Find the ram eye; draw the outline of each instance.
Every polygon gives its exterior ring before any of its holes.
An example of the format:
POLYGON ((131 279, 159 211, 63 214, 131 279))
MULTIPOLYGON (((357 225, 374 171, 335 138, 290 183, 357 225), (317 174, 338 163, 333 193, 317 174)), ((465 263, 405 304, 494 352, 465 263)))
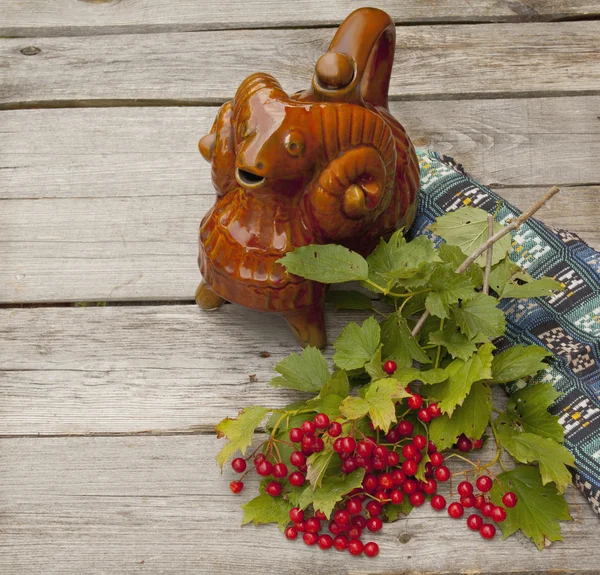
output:
POLYGON ((296 131, 292 130, 286 134, 284 141, 285 148, 291 156, 298 157, 304 154, 305 147, 305 143, 302 134, 296 131))

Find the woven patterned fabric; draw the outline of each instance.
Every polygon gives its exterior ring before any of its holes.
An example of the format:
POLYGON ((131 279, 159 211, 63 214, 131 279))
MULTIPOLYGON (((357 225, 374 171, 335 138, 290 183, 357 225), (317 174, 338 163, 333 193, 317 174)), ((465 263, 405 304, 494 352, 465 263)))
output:
MULTIPOLYGON (((565 431, 565 445, 573 453, 577 467, 574 477, 575 483, 584 493, 596 512, 600 512, 600 255, 573 233, 559 229, 552 229, 532 217, 514 233, 510 258, 535 278, 545 275, 555 278, 566 286, 564 292, 550 297, 502 301, 501 306, 507 315, 507 331, 505 336, 494 343, 500 351, 515 343, 542 345, 554 354, 550 367, 538 381, 552 381, 556 389, 563 394, 550 409, 558 417, 565 431)), ((428 151, 420 152, 421 182, 418 213, 408 236, 430 233, 425 229, 439 216, 467 204, 496 214, 496 221, 506 223, 522 213, 488 188, 477 182, 450 158, 428 151)), ((508 385, 509 393, 517 387, 508 385)))

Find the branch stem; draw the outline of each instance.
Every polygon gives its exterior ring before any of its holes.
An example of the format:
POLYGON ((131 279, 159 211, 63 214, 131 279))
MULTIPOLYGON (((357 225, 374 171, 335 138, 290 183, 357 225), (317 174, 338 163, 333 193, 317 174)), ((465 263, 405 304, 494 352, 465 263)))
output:
MULTIPOLYGON (((486 252, 486 264, 484 276, 483 287, 483 293, 487 295, 489 294, 489 279, 491 271, 492 264, 493 248, 493 244, 490 244, 486 252)), ((493 236, 494 232, 494 217, 491 213, 488 216, 488 240, 493 236)))

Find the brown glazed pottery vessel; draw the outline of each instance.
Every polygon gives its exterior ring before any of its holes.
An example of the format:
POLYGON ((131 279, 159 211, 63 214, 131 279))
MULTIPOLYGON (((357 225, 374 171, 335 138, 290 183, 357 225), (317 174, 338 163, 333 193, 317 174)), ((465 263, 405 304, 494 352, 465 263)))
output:
POLYGON ((196 300, 203 309, 216 309, 226 300, 259 310, 279 313, 286 319, 301 345, 326 346, 324 315, 325 285, 287 273, 277 261, 288 251, 309 244, 338 243, 366 256, 377 244, 381 236, 386 237, 402 226, 408 228, 414 219, 420 171, 414 148, 401 124, 388 111, 388 90, 395 49, 395 26, 387 13, 369 7, 354 11, 340 26, 326 53, 318 59, 310 89, 289 96, 272 76, 259 72, 243 80, 232 101, 222 106, 210 132, 199 141, 200 152, 212 166, 212 177, 217 199, 200 224, 199 264, 204 280, 196 291, 196 300))

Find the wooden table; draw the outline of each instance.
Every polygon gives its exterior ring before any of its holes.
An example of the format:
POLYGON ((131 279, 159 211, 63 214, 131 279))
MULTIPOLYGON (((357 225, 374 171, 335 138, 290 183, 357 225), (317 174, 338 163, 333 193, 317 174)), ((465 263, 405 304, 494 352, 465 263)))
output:
MULTIPOLYGON (((273 73, 290 93, 307 86, 317 57, 326 49, 334 28, 360 2, 301 0, 179 0, 0 0, 0 329, 0 572, 10 575, 35 574, 408 573, 600 573, 599 521, 578 491, 568 493, 575 521, 563 525, 564 541, 541 553, 522 537, 488 543, 427 506, 382 530, 380 557, 372 561, 285 542, 276 527, 240 528, 240 502, 249 498, 252 488, 237 498, 228 492, 229 471, 221 478, 214 457, 220 446, 214 435, 214 423, 249 404, 282 405, 296 396, 267 386, 275 363, 296 348, 282 320, 229 305, 214 313, 201 313, 192 300, 198 280, 196 238, 199 219, 214 200, 208 166, 197 153, 196 142, 210 127, 219 104, 230 98, 245 75, 260 70, 273 73)), ((417 145, 455 156, 472 174, 522 208, 528 205, 554 183, 565 190, 538 216, 549 224, 569 228, 600 249, 600 2, 596 0, 382 0, 376 4, 391 13, 399 26, 392 90, 392 110, 405 125, 417 145)), ((354 314, 328 312, 331 338, 354 314)))

